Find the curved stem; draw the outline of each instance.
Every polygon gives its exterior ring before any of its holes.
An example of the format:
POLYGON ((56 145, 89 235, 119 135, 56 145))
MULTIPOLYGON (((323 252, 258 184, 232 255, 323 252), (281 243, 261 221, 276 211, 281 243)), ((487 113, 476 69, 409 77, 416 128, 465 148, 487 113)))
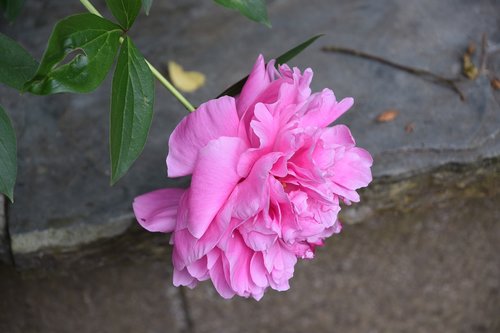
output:
POLYGON ((193 112, 195 109, 185 97, 166 79, 150 62, 146 60, 146 63, 149 67, 154 76, 158 79, 162 85, 166 87, 170 92, 179 102, 183 104, 188 111, 193 112))
MULTIPOLYGON (((193 112, 195 109, 193 105, 168 81, 149 61, 145 60, 153 75, 188 111, 193 112)), ((100 17, 103 17, 99 11, 95 8, 89 0, 80 0, 81 4, 91 13, 100 17)), ((120 38, 120 43, 123 43, 123 38, 120 38)))
POLYGON ((80 1, 85 8, 91 13, 100 17, 103 17, 95 7, 91 4, 89 0, 80 0, 80 1))

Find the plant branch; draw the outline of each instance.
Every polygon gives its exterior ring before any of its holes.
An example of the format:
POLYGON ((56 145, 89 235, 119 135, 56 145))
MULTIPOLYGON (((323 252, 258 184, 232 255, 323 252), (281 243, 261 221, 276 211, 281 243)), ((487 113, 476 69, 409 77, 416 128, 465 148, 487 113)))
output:
POLYGON ((487 34, 485 33, 483 33, 481 41, 481 45, 480 64, 480 72, 482 73, 486 72, 487 66, 487 47, 488 49, 487 34))
POLYGON ((340 53, 354 56, 378 62, 385 65, 401 70, 408 73, 422 78, 423 79, 442 86, 449 88, 458 94, 461 100, 465 102, 465 96, 456 83, 460 79, 447 78, 426 70, 412 67, 400 64, 384 58, 357 50, 348 48, 333 46, 326 46, 321 49, 325 52, 340 53))
POLYGON ((80 1, 85 8, 91 13, 100 17, 103 17, 99 12, 92 4, 89 0, 80 0, 80 1))
MULTIPOLYGON (((168 81, 150 62, 146 60, 146 63, 150 69, 154 77, 176 98, 188 111, 193 112, 195 109, 193 105, 168 81)), ((91 13, 100 17, 103 17, 101 13, 95 8, 89 0, 80 0, 81 4, 91 13)), ((122 36, 120 39, 120 44, 124 40, 122 36)))
POLYGON ((158 79, 163 86, 167 88, 172 95, 181 103, 185 106, 188 111, 193 112, 195 109, 185 97, 166 79, 150 62, 146 60, 146 63, 149 67, 154 76, 158 79))

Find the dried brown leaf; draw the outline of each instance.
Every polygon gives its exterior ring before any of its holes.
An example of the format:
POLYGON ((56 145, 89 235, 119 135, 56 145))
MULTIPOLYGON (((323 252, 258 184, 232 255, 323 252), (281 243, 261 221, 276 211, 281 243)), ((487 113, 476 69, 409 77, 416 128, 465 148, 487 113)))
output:
POLYGON ((388 109, 376 116, 376 121, 382 123, 386 122, 390 122, 394 120, 399 114, 399 111, 395 109, 388 109))
POLYGON ((491 83, 491 87, 496 90, 500 90, 500 79, 496 78, 493 78, 490 83, 491 83))
POLYGON ((476 44, 472 41, 471 41, 468 46, 467 49, 467 54, 472 55, 475 53, 476 49, 476 44))
POLYGON ((404 128, 406 133, 412 133, 415 129, 415 124, 412 122, 405 124, 405 128, 404 128))

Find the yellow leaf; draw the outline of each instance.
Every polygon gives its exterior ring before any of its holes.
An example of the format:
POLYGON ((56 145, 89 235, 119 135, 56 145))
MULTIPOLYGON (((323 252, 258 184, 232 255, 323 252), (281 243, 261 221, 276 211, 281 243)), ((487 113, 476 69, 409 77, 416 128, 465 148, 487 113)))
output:
POLYGON ((199 72, 195 71, 185 71, 180 65, 173 61, 168 61, 168 69, 170 77, 174 85, 179 89, 185 92, 193 92, 203 86, 205 82, 205 75, 199 72))
POLYGON ((471 57, 469 53, 465 53, 463 56, 463 72, 466 77, 471 80, 473 80, 477 78, 479 74, 479 70, 478 69, 474 64, 471 59, 471 57))

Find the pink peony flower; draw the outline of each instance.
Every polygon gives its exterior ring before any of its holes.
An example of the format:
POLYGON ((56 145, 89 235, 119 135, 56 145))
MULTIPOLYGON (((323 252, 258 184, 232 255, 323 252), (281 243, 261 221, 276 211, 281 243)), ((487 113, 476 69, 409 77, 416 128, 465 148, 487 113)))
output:
POLYGON ((147 230, 157 232, 172 232, 171 243, 173 247, 174 285, 193 287, 199 282, 210 279, 221 296, 228 299, 236 295, 260 299, 268 287, 280 291, 287 290, 298 258, 308 259, 313 258, 315 247, 323 244, 324 239, 340 231, 342 227, 337 217, 340 210, 339 202, 358 202, 360 198, 356 190, 369 184, 372 179, 371 172, 372 158, 366 150, 357 147, 348 127, 344 125, 328 126, 352 106, 353 98, 346 98, 337 103, 334 93, 328 89, 312 94, 310 86, 313 74, 309 68, 302 73, 285 65, 276 70, 272 60, 267 66, 260 55, 241 93, 237 98, 225 96, 205 103, 182 120, 170 137, 167 164, 169 177, 193 175, 189 189, 161 189, 136 198, 133 205, 137 220, 147 230))

